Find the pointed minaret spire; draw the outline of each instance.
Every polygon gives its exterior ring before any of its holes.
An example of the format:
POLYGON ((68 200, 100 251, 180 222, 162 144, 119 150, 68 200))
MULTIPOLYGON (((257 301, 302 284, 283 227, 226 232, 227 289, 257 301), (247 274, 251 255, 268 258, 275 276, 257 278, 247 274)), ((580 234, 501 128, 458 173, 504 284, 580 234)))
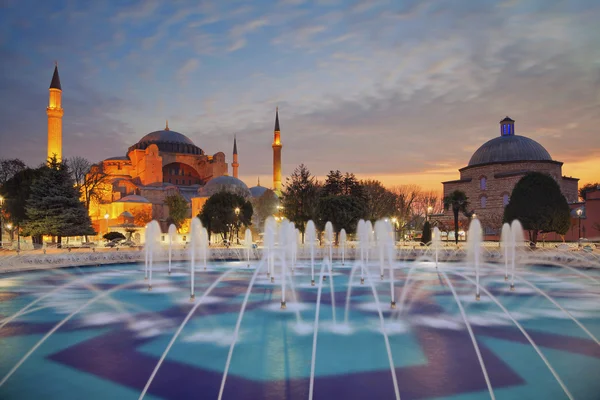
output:
POLYGON ((168 118, 166 121, 166 126, 164 130, 167 131, 169 131, 170 130, 168 124, 168 118))
POLYGON ((278 107, 276 107, 276 115, 275 126, 274 131, 276 132, 280 132, 280 128, 278 114, 278 107))
POLYGON ((48 136, 47 157, 47 161, 55 156, 59 163, 62 159, 62 119, 64 112, 62 105, 62 90, 58 70, 57 63, 56 61, 54 71, 49 89, 49 99, 48 106, 46 111, 48 119, 48 136))
POLYGON ((233 176, 234 178, 238 178, 238 167, 239 169, 238 156, 237 145, 236 136, 234 136, 233 156, 232 168, 233 170, 233 176))
POLYGON ((279 196, 281 195, 281 152, 282 146, 280 136, 280 127, 278 113, 278 106, 276 109, 276 116, 274 134, 274 140, 272 145, 273 153, 273 189, 275 193, 279 196))
POLYGON ((258 177, 257 180, 257 186, 260 186, 260 177, 258 177))
POLYGON ((55 89, 62 90, 59 76, 57 63, 55 60, 55 67, 53 75, 50 86, 50 89, 55 89))

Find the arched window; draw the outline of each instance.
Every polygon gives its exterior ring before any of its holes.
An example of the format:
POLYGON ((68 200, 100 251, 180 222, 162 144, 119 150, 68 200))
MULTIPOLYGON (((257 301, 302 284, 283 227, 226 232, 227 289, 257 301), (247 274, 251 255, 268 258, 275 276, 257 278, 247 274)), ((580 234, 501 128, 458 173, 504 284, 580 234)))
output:
POLYGON ((486 181, 486 177, 481 177, 480 180, 480 189, 482 190, 486 190, 487 186, 486 187, 487 182, 486 181))
POLYGON ((487 202, 487 196, 482 196, 480 199, 480 204, 481 208, 486 208, 487 202))
POLYGON ((505 193, 504 195, 503 193, 503 206, 507 206, 509 202, 509 195, 505 193))

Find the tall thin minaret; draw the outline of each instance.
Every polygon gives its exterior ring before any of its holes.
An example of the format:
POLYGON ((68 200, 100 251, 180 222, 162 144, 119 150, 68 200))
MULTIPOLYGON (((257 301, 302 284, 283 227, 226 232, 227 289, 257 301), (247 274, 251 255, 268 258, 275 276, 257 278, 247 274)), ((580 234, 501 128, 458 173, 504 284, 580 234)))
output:
POLYGON ((273 189, 275 193, 279 196, 281 195, 281 152, 282 146, 280 138, 280 128, 278 114, 278 106, 276 109, 276 115, 274 133, 274 140, 272 145, 273 151, 273 189))
POLYGON ((238 160, 238 155, 236 138, 234 135, 233 155, 233 160, 232 164, 233 172, 233 176, 234 178, 238 178, 238 169, 239 165, 238 160))
POLYGON ((48 160, 55 156, 59 162, 62 160, 62 119, 64 112, 61 102, 62 91, 60 81, 57 64, 55 62, 55 67, 49 90, 49 103, 47 108, 48 124, 48 139, 47 156, 48 160))

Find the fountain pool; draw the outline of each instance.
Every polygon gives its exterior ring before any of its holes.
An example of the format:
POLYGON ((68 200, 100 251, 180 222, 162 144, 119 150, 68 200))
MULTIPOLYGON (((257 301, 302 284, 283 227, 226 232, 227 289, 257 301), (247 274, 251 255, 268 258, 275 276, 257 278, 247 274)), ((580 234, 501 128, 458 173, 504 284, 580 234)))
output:
POLYGON ((505 263, 481 263, 479 270, 480 301, 475 301, 476 270, 469 264, 439 261, 437 270, 433 258, 395 264, 390 275, 387 262, 383 280, 374 256, 369 263, 333 261, 330 275, 326 261, 314 260, 315 287, 311 285, 311 260, 301 259, 283 276, 277 259, 273 266, 274 283, 267 275, 268 262, 262 261, 216 262, 195 270, 195 298, 190 302, 190 262, 172 262, 170 276, 167 261, 153 263, 152 292, 144 279, 144 264, 125 264, 0 275, 0 399, 60 398, 169 399, 195 398, 208 399, 334 399, 526 399, 598 399, 600 387, 600 271, 591 268, 574 271, 560 266, 521 266, 514 277, 515 291, 505 279, 505 263), (286 309, 281 309, 282 277, 287 276, 286 309), (391 310, 392 286, 398 304, 391 310))

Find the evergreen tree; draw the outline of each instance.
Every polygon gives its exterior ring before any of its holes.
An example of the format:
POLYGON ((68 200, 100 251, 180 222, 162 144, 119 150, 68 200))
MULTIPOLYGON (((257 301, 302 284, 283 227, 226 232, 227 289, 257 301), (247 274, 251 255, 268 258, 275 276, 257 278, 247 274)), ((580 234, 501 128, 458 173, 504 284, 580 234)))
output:
POLYGON ((340 195, 338 196, 332 196, 322 197, 319 202, 319 217, 317 223, 319 229, 322 230, 327 221, 331 222, 336 233, 336 240, 341 229, 345 229, 347 233, 355 233, 358 221, 365 215, 365 202, 360 198, 347 195, 340 195))
POLYGON ((333 171, 332 169, 326 177, 321 193, 321 196, 325 197, 326 196, 335 196, 343 194, 344 178, 342 174, 339 170, 333 171))
POLYGON ((283 193, 283 211, 286 218, 293 222, 304 236, 305 225, 310 219, 317 220, 318 214, 318 206, 320 187, 315 178, 304 164, 302 164, 295 169, 291 176, 287 178, 283 193))
POLYGON ((427 245, 429 245, 432 240, 432 236, 430 223, 429 221, 425 221, 422 232, 421 243, 427 245))
POLYGON ((515 186, 511 195, 510 200, 504 211, 504 222, 511 222, 516 219, 520 221, 524 229, 529 231, 530 242, 536 245, 538 232, 554 232, 563 235, 567 232, 570 226, 570 208, 557 183, 551 176, 537 172, 531 172, 519 180, 515 186))
POLYGON ((80 194, 76 187, 66 164, 59 162, 54 157, 48 161, 48 166, 40 167, 40 173, 31 186, 31 193, 26 203, 26 209, 27 221, 24 227, 24 234, 34 236, 49 235, 58 237, 59 244, 63 236, 74 236, 95 235, 90 219, 84 204, 80 200, 80 194))

